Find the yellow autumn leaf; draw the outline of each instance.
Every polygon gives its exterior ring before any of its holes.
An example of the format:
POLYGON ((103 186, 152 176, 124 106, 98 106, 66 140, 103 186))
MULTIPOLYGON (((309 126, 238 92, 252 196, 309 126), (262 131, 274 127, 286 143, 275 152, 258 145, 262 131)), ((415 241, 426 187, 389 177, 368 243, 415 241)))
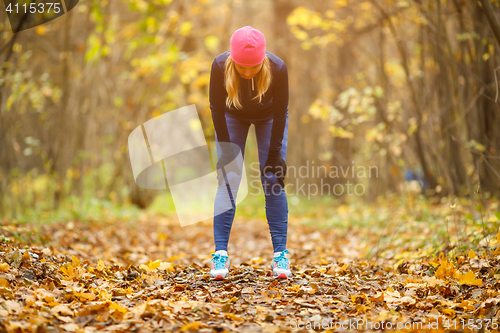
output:
POLYGON ((48 303, 52 303, 54 301, 54 297, 51 293, 45 292, 46 293, 42 293, 42 296, 41 294, 43 300, 48 303))
POLYGON ((0 263, 0 271, 5 272, 10 268, 10 265, 7 263, 0 263))
POLYGON ((164 270, 170 271, 174 272, 175 271, 174 266, 174 264, 173 263, 161 262, 160 267, 159 265, 159 269, 164 270))
POLYGON ((134 292, 132 288, 128 287, 125 289, 121 288, 117 288, 113 289, 115 293, 117 293, 119 295, 130 294, 134 292))
POLYGON ((441 312, 446 315, 451 317, 451 318, 455 317, 455 313, 453 309, 442 309, 441 312))
POLYGON ((96 295, 92 293, 88 293, 82 292, 84 293, 76 293, 75 295, 80 297, 80 299, 94 300, 96 297, 96 295))
POLYGON ((454 267, 454 263, 448 262, 447 258, 445 258, 443 253, 441 252, 439 256, 439 261, 440 259, 441 264, 437 270, 436 269, 435 276, 438 278, 443 280, 447 277, 455 277, 456 273, 456 271, 454 267))
POLYGON ((68 305, 64 304, 58 304, 53 307, 52 307, 50 311, 55 315, 72 316, 74 315, 74 312, 70 309, 68 305))
POLYGON ((371 307, 363 305, 364 304, 358 304, 357 303, 356 308, 357 313, 366 313, 370 308, 371 310, 371 307))
POLYGON ((2 277, 0 277, 0 287, 4 287, 5 288, 9 287, 10 284, 9 281, 2 277))
POLYGON ((151 271, 152 269, 148 266, 150 265, 141 264, 139 267, 139 268, 144 270, 147 271, 151 271))
POLYGON ((482 279, 476 279, 473 271, 469 270, 466 274, 462 274, 458 273, 458 279, 460 284, 476 285, 481 286, 482 282, 482 279))
POLYGON ((379 301, 384 301, 384 293, 380 291, 379 290, 376 294, 371 297, 370 296, 370 301, 374 302, 379 301))
POLYGON ((73 266, 69 265, 67 268, 63 266, 62 265, 60 269, 66 276, 71 277, 74 275, 73 269, 73 266))
POLYGON ((73 267, 77 267, 81 266, 81 262, 76 256, 72 256, 72 265, 73 267))
POLYGON ((314 290, 307 293, 311 294, 318 293, 319 291, 319 287, 317 283, 313 282, 312 283, 311 281, 310 286, 310 287, 314 290))
POLYGON ((330 266, 330 267, 326 272, 327 275, 334 275, 336 274, 336 270, 335 270, 334 266, 330 266))
POLYGON ((99 290, 99 296, 104 300, 111 301, 112 294, 111 296, 110 292, 109 294, 107 290, 103 289, 101 290, 99 290))
POLYGON ((337 273, 346 273, 346 269, 348 268, 348 264, 345 263, 342 267, 337 270, 337 273))
POLYGON ((148 265, 151 270, 155 270, 156 269, 160 266, 161 262, 160 260, 157 260, 153 262, 148 263, 150 264, 148 265))
POLYGON ((187 331, 194 330, 198 329, 202 324, 203 323, 197 321, 189 324, 187 324, 185 325, 180 328, 180 331, 183 332, 187 331))
POLYGON ((149 272, 153 271, 160 267, 161 265, 161 261, 159 260, 157 260, 153 262, 149 262, 149 264, 142 264, 139 266, 140 268, 149 272))
POLYGON ((128 311, 127 308, 123 307, 116 303, 112 302, 109 307, 114 310, 118 312, 126 313, 128 311))
POLYGON ((235 320, 244 321, 244 319, 232 313, 226 313, 225 316, 225 318, 227 318, 235 320))
POLYGON ((476 257, 476 254, 474 250, 472 249, 471 249, 468 254, 469 258, 472 259, 476 257))
POLYGON ((101 271, 103 270, 105 266, 103 261, 100 259, 99 258, 97 266, 97 270, 101 271))
POLYGON ((475 308, 473 304, 470 300, 464 300, 456 307, 462 308, 468 311, 472 311, 476 309, 475 308))

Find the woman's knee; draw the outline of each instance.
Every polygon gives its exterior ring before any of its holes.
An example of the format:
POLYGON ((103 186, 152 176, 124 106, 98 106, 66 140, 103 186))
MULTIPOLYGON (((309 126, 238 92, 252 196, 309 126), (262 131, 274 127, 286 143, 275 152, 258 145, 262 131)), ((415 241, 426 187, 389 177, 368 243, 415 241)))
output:
POLYGON ((279 194, 282 190, 281 186, 277 178, 273 173, 269 172, 265 174, 267 175, 262 175, 261 178, 265 194, 266 193, 270 193, 279 194))
MULTIPOLYGON (((232 186, 237 186, 240 184, 242 176, 240 173, 240 175, 233 171, 229 171, 226 175, 227 182, 232 186)), ((224 179, 222 182, 222 186, 225 186, 226 183, 224 179)))

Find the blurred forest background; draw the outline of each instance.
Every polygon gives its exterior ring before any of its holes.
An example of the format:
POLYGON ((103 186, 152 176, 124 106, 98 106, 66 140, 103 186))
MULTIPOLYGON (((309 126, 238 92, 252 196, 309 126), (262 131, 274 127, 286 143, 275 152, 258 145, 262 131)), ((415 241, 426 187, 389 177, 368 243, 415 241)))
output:
MULTIPOLYGON (((500 320, 500 115, 499 102, 500 48, 500 0, 82 0, 66 14, 47 23, 14 34, 1 0, 0 9, 0 332, 45 332, 63 328, 67 331, 177 331, 278 332, 287 320, 349 319, 375 323, 418 322, 425 318, 451 325, 447 318, 485 332, 487 319, 500 320), (287 165, 296 169, 318 166, 342 168, 337 177, 288 174, 285 183, 290 186, 287 243, 293 278, 278 285, 270 275, 269 263, 273 254, 263 195, 250 194, 238 205, 228 250, 232 257, 230 284, 211 283, 208 274, 213 252, 213 226, 210 219, 185 228, 179 225, 170 190, 143 190, 135 184, 128 149, 128 135, 145 121, 182 107, 195 104, 208 144, 215 140, 209 100, 210 70, 214 57, 228 50, 233 32, 249 24, 266 35, 267 50, 286 61, 289 78, 289 136, 287 165), (343 185, 362 184, 366 190, 361 196, 312 194, 324 185, 343 185), (378 173, 368 179, 344 170, 351 167, 377 168, 378 173), (307 197, 297 192, 304 184, 307 197)), ((250 165, 259 159, 253 126, 244 152, 248 177, 258 177, 250 165)))
MULTIPOLYGON (((288 66, 290 95, 289 106, 290 126, 287 164, 297 167, 312 163, 327 166, 377 166, 379 176, 361 180, 368 191, 360 199, 372 202, 383 196, 400 195, 411 192, 422 198, 468 198, 471 202, 498 197, 500 189, 500 113, 498 98, 500 6, 499 0, 322 0, 312 1, 290 0, 148 0, 83 0, 69 13, 53 21, 19 33, 12 33, 3 5, 0 22, 0 215, 15 218, 49 218, 62 206, 76 218, 96 205, 151 207, 155 196, 166 192, 139 189, 134 182, 126 140, 132 130, 151 118, 189 104, 196 104, 208 142, 215 140, 208 97, 211 64, 215 56, 229 49, 229 39, 236 29, 248 24, 265 33, 268 50, 284 60, 288 66)), ((347 178, 328 178, 286 179, 290 182, 342 184, 360 180, 347 178)), ((251 143, 247 148, 248 164, 256 157, 256 145, 251 143)), ((335 198, 321 198, 327 204, 335 198)))

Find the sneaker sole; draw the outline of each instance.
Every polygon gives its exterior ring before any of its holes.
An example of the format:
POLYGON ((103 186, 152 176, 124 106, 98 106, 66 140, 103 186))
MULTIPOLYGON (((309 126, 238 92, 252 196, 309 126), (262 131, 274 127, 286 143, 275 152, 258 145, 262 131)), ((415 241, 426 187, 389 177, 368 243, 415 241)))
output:
POLYGON ((288 277, 285 273, 281 273, 280 275, 275 277, 275 275, 274 277, 272 271, 271 273, 271 277, 273 277, 275 279, 288 279, 288 277))
POLYGON ((212 281, 217 280, 217 281, 221 280, 225 280, 228 279, 229 275, 229 271, 228 273, 225 278, 222 274, 221 276, 220 274, 215 277, 210 277, 211 282, 212 281))

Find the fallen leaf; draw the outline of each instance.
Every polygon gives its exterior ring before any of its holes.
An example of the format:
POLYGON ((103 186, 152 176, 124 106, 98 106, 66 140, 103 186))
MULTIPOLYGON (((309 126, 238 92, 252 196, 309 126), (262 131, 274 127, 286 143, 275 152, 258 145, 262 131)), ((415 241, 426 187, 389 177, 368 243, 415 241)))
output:
POLYGON ((482 283, 482 279, 476 279, 473 271, 469 270, 467 273, 463 274, 458 273, 457 276, 460 284, 464 284, 481 286, 482 283))
POLYGON ((0 263, 0 271, 5 272, 7 272, 9 270, 10 266, 8 263, 0 263))
POLYGON ((102 271, 105 267, 104 263, 100 258, 98 261, 97 268, 96 266, 97 270, 102 271))
POLYGON ((60 304, 58 305, 57 305, 52 308, 51 307, 51 312, 55 314, 60 315, 73 316, 74 314, 72 310, 65 304, 60 304))

